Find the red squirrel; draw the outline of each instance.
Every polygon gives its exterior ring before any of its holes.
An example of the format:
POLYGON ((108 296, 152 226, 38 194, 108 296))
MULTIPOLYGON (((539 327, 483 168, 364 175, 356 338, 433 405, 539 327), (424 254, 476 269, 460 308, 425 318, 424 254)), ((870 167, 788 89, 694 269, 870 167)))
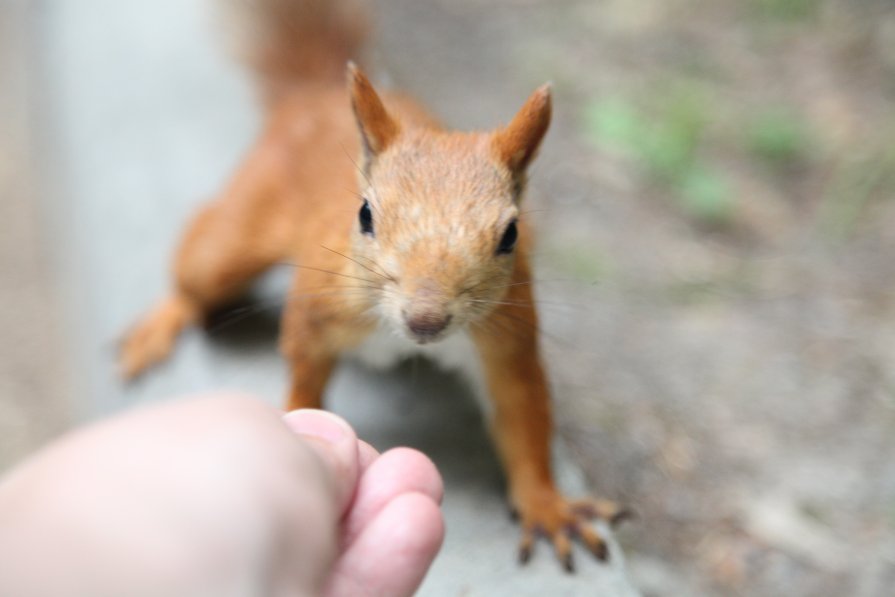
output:
POLYGON ((363 72, 350 61, 358 54, 365 27, 361 12, 348 0, 265 0, 253 3, 259 25, 250 58, 265 98, 266 126, 237 173, 217 198, 200 210, 187 229, 174 258, 172 292, 129 331, 121 347, 120 362, 123 375, 130 379, 169 355, 180 332, 243 291, 263 271, 285 261, 297 265, 281 328, 281 349, 292 375, 285 408, 321 408, 324 388, 340 355, 385 341, 405 355, 420 350, 438 359, 440 346, 470 344, 464 350, 474 378, 491 402, 491 430, 508 479, 510 504, 522 523, 519 559, 527 562, 538 535, 550 539, 563 566, 572 571, 571 539, 577 538, 598 558, 607 559, 608 547, 587 519, 597 516, 615 522, 623 513, 615 503, 597 499, 569 500, 556 489, 550 465, 552 424, 550 396, 539 348, 538 323, 528 256, 531 237, 521 209, 527 173, 551 120, 551 86, 545 85, 534 91, 508 125, 490 131, 459 132, 446 129, 418 103, 402 93, 378 93, 363 72))

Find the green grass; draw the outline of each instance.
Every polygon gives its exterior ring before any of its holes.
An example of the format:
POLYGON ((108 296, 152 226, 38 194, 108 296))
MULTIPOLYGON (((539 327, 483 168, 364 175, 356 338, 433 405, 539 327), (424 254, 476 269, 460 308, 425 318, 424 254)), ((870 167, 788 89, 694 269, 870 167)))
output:
POLYGON ((734 206, 733 195, 727 182, 721 173, 702 164, 697 164, 687 170, 685 175, 679 183, 679 196, 678 200, 685 212, 691 214, 702 222, 713 223, 719 223, 726 222, 731 218, 734 206))
POLYGON ((586 106, 584 116, 586 136, 597 146, 622 153, 634 161, 648 178, 667 192, 677 207, 687 216, 701 223, 718 224, 725 223, 731 218, 734 202, 725 176, 699 153, 707 133, 711 103, 709 95, 701 86, 691 82, 680 81, 672 85, 659 87, 649 98, 649 105, 642 106, 622 97, 594 100, 586 106))
POLYGON ((810 20, 817 16, 821 4, 821 0, 751 0, 757 14, 764 19, 780 22, 791 23, 797 23, 810 20))
POLYGON ((804 162, 811 154, 812 138, 808 125, 794 110, 785 107, 766 108, 748 120, 745 132, 745 144, 749 153, 758 160, 777 170, 785 170, 804 162))

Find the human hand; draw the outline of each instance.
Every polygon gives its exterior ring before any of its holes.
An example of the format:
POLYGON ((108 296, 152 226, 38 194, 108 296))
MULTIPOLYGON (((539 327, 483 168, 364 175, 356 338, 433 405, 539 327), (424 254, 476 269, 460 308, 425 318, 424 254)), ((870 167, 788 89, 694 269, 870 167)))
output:
POLYGON ((433 464, 419 452, 401 447, 380 455, 358 437, 342 419, 321 411, 280 412, 254 399, 230 396, 217 396, 156 405, 110 419, 61 439, 13 470, 0 484, 0 594, 39 596, 200 596, 412 595, 441 545, 444 529, 438 504, 442 494, 441 479, 433 464))

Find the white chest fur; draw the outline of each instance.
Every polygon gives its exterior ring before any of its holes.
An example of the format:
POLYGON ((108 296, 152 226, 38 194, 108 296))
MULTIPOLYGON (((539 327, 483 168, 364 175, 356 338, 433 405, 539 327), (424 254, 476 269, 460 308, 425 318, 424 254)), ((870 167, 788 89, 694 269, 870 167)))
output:
POLYGON ((423 345, 419 345, 397 334, 392 330, 382 326, 369 336, 360 346, 349 352, 347 356, 356 358, 365 365, 372 368, 381 369, 391 368, 407 358, 417 355, 423 355, 432 361, 440 368, 449 372, 459 372, 470 384, 478 400, 485 403, 486 412, 488 412, 485 378, 478 351, 472 340, 465 331, 458 331, 439 342, 423 345))

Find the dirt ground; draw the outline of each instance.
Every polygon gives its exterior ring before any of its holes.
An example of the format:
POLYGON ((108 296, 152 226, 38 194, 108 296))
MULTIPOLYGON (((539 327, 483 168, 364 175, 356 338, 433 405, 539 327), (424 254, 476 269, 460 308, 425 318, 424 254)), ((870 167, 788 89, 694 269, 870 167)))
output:
POLYGON ((538 223, 540 296, 546 347, 551 359, 561 431, 586 467, 595 490, 635 507, 640 518, 620 531, 635 579, 649 595, 890 596, 895 578, 895 295, 895 10, 889 2, 810 0, 634 0, 542 2, 515 0, 416 3, 406 0, 385 3, 378 46, 390 72, 457 124, 483 126, 508 117, 527 91, 549 78, 556 88, 556 123, 532 176, 530 217, 538 223))
MULTIPOLYGON (((640 517, 620 530, 633 577, 648 595, 836 596, 887 597, 895 584, 895 295, 895 11, 889 0, 555 0, 432 0, 384 0, 378 4, 375 61, 397 83, 415 92, 455 125, 484 126, 507 119, 529 91, 545 80, 554 81, 556 121, 532 177, 530 216, 539 230, 538 275, 545 344, 552 368, 560 430, 586 468, 595 492, 629 503, 640 517)), ((0 403, 4 460, 58 428, 66 412, 58 390, 60 377, 46 364, 60 343, 47 319, 53 296, 42 261, 46 242, 35 232, 32 193, 19 149, 27 144, 26 130, 15 117, 2 124, 9 133, 0 143, 2 301, 0 389, 6 398, 0 403)), ((5 115, 26 113, 27 101, 5 94, 2 101, 17 102, 5 115)), ((10 36, 0 36, 6 59, 17 54, 10 36)))

